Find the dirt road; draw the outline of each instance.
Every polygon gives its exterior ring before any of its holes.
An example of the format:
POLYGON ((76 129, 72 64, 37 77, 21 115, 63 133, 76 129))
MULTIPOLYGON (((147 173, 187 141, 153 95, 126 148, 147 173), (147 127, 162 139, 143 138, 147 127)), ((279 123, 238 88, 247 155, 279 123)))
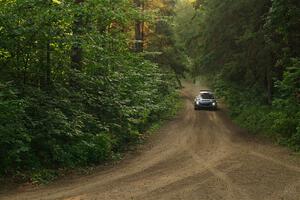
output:
POLYGON ((50 200, 54 199, 71 200, 159 200, 220 200, 224 199, 231 200, 300 200, 300 158, 294 155, 289 151, 281 147, 261 142, 256 139, 247 137, 238 127, 234 125, 222 111, 213 112, 209 111, 194 111, 192 101, 200 88, 188 83, 182 93, 185 103, 185 108, 178 117, 165 125, 137 155, 124 161, 120 165, 106 169, 88 176, 57 182, 49 186, 25 191, 14 191, 9 194, 0 194, 0 200, 33 200, 37 199, 50 200))

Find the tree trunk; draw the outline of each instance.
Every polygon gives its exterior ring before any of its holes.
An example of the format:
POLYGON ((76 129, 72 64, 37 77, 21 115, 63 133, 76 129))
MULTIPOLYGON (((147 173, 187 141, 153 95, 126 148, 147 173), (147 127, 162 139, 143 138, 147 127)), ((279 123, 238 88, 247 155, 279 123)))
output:
POLYGON ((46 86, 48 90, 51 85, 51 52, 50 41, 47 42, 46 57, 46 86))
POLYGON ((272 91, 273 87, 272 74, 271 70, 267 68, 266 73, 266 81, 267 97, 267 103, 271 105, 272 103, 272 91))
POLYGON ((175 75, 179 88, 182 89, 183 88, 182 84, 180 80, 180 79, 177 74, 175 75))
MULTIPOLYGON (((135 37, 134 50, 137 52, 142 52, 144 44, 143 45, 144 37, 144 22, 140 20, 137 20, 135 24, 135 37)), ((144 3, 139 0, 134 0, 135 6, 139 9, 140 9, 143 14, 144 11, 144 3)))
MULTIPOLYGON (((81 43, 80 39, 77 38, 82 34, 83 22, 83 18, 81 13, 78 13, 75 17, 73 28, 74 39, 75 37, 76 41, 73 44, 71 52, 71 65, 72 69, 80 70, 82 67, 82 57, 83 51, 81 47, 81 43)), ((75 0, 75 4, 77 4, 79 5, 85 1, 83 0, 75 0)))

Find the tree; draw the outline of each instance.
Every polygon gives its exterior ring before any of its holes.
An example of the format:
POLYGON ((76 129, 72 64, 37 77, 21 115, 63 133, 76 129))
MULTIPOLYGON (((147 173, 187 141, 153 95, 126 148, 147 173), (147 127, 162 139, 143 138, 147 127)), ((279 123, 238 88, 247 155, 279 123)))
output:
MULTIPOLYGON (((140 16, 139 19, 136 20, 135 25, 135 39, 134 48, 136 52, 141 52, 143 51, 144 35, 144 27, 143 16, 140 16)), ((134 3, 136 7, 140 12, 141 15, 143 15, 144 9, 144 1, 138 0, 134 0, 134 3)))
MULTIPOLYGON (((82 34, 83 30, 83 25, 84 27, 83 21, 83 17, 81 12, 77 13, 76 12, 73 27, 73 32, 75 40, 71 51, 71 60, 72 68, 75 69, 80 70, 82 67, 82 57, 83 51, 81 47, 80 36, 82 34)), ((75 4, 78 6, 82 6, 80 5, 83 4, 84 0, 75 0, 75 4)))
POLYGON ((136 19, 141 19, 140 11, 133 7, 131 0, 100 1, 91 1, 75 0, 65 1, 49 0, 45 1, 27 0, 17 1, 5 0, 0 2, 0 139, 1 148, 0 153, 0 176, 12 176, 16 174, 27 178, 32 177, 45 178, 52 177, 53 171, 62 168, 70 168, 98 164, 114 157, 128 146, 137 142, 150 126, 171 113, 177 98, 174 88, 174 77, 157 67, 155 63, 145 59, 142 55, 132 52, 130 44, 136 19))
POLYGON ((175 37, 173 25, 172 26, 175 13, 175 9, 176 1, 172 0, 164 0, 160 1, 153 1, 146 6, 150 9, 157 9, 158 16, 153 24, 148 25, 148 29, 150 29, 146 34, 146 38, 149 42, 149 45, 145 48, 147 53, 147 57, 154 62, 159 64, 160 67, 165 70, 170 70, 174 72, 179 87, 182 87, 181 83, 180 78, 184 77, 184 73, 187 71, 186 66, 186 57, 183 55, 182 48, 175 43, 175 37))

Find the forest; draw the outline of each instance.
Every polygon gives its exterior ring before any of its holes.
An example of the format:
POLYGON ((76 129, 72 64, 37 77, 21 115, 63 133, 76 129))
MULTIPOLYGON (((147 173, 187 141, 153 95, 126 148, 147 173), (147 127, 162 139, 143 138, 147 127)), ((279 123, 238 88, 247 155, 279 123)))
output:
POLYGON ((288 146, 296 150, 300 151, 300 1, 296 0, 231 0, 227 1, 219 0, 199 0, 191 2, 187 1, 182 1, 177 5, 174 25, 176 44, 188 58, 186 62, 193 77, 204 76, 217 93, 218 97, 224 100, 231 116, 234 121, 251 132, 271 138, 278 143, 288 146))
POLYGON ((143 140, 148 131, 163 121, 175 115, 180 106, 180 99, 178 89, 182 87, 181 79, 190 78, 205 77, 209 85, 215 90, 218 97, 224 101, 233 120, 242 127, 256 134, 261 134, 295 150, 300 151, 300 0, 294 0, 110 0, 1 0, 0 8, 0 177, 12 177, 17 179, 34 181, 47 180, 56 177, 59 170, 71 169, 102 164, 108 161, 120 159, 122 153, 143 140))
POLYGON ((119 158, 122 152, 141 140, 149 129, 174 114, 179 103, 176 91, 178 76, 168 63, 155 62, 156 54, 151 52, 163 52, 160 39, 171 45, 169 36, 155 28, 160 23, 167 29, 166 23, 175 5, 173 1, 165 1, 97 0, 5 0, 0 2, 0 162, 0 176, 35 181, 55 178, 58 169, 69 169, 95 165, 119 158))

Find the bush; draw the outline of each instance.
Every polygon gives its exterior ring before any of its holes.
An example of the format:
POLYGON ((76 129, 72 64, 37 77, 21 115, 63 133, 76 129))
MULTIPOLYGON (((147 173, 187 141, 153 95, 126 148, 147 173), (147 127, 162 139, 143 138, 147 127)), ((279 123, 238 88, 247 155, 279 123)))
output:
POLYGON ((100 77, 70 72, 77 84, 76 89, 67 85, 54 83, 50 91, 45 91, 35 87, 24 87, 22 92, 16 92, 18 87, 11 84, 1 84, 0 103, 0 121, 1 146, 0 155, 1 161, 0 174, 6 175, 19 171, 37 172, 36 178, 47 176, 43 171, 80 166, 85 166, 93 164, 98 164, 114 157, 115 154, 128 148, 128 146, 139 142, 143 135, 151 126, 172 113, 177 103, 177 97, 172 80, 171 74, 168 81, 162 80, 165 78, 153 64, 146 62, 124 72, 112 73, 110 80, 101 80, 100 77), (147 71, 147 76, 140 75, 147 71))
POLYGON ((300 126, 300 108, 297 97, 298 85, 297 78, 299 74, 300 68, 295 69, 293 66, 291 70, 286 73, 283 80, 277 83, 277 88, 278 90, 277 95, 274 99, 272 105, 265 104, 262 97, 258 93, 259 90, 255 88, 251 88, 245 89, 240 86, 236 86, 224 81, 219 76, 214 85, 218 94, 219 95, 224 98, 229 107, 230 116, 232 117, 234 121, 251 132, 256 134, 258 133, 267 135, 272 138, 274 138, 282 144, 286 145, 296 150, 300 150, 299 128, 300 126))
POLYGON ((6 84, 0 83, 0 139, 0 158, 1 162, 0 167, 0 174, 6 173, 10 173, 16 170, 19 170, 20 167, 24 165, 30 165, 31 163, 27 160, 28 156, 30 158, 31 151, 30 144, 32 139, 32 135, 28 131, 26 127, 26 117, 25 110, 27 106, 27 101, 24 99, 18 99, 16 91, 12 88, 10 84, 6 84))

